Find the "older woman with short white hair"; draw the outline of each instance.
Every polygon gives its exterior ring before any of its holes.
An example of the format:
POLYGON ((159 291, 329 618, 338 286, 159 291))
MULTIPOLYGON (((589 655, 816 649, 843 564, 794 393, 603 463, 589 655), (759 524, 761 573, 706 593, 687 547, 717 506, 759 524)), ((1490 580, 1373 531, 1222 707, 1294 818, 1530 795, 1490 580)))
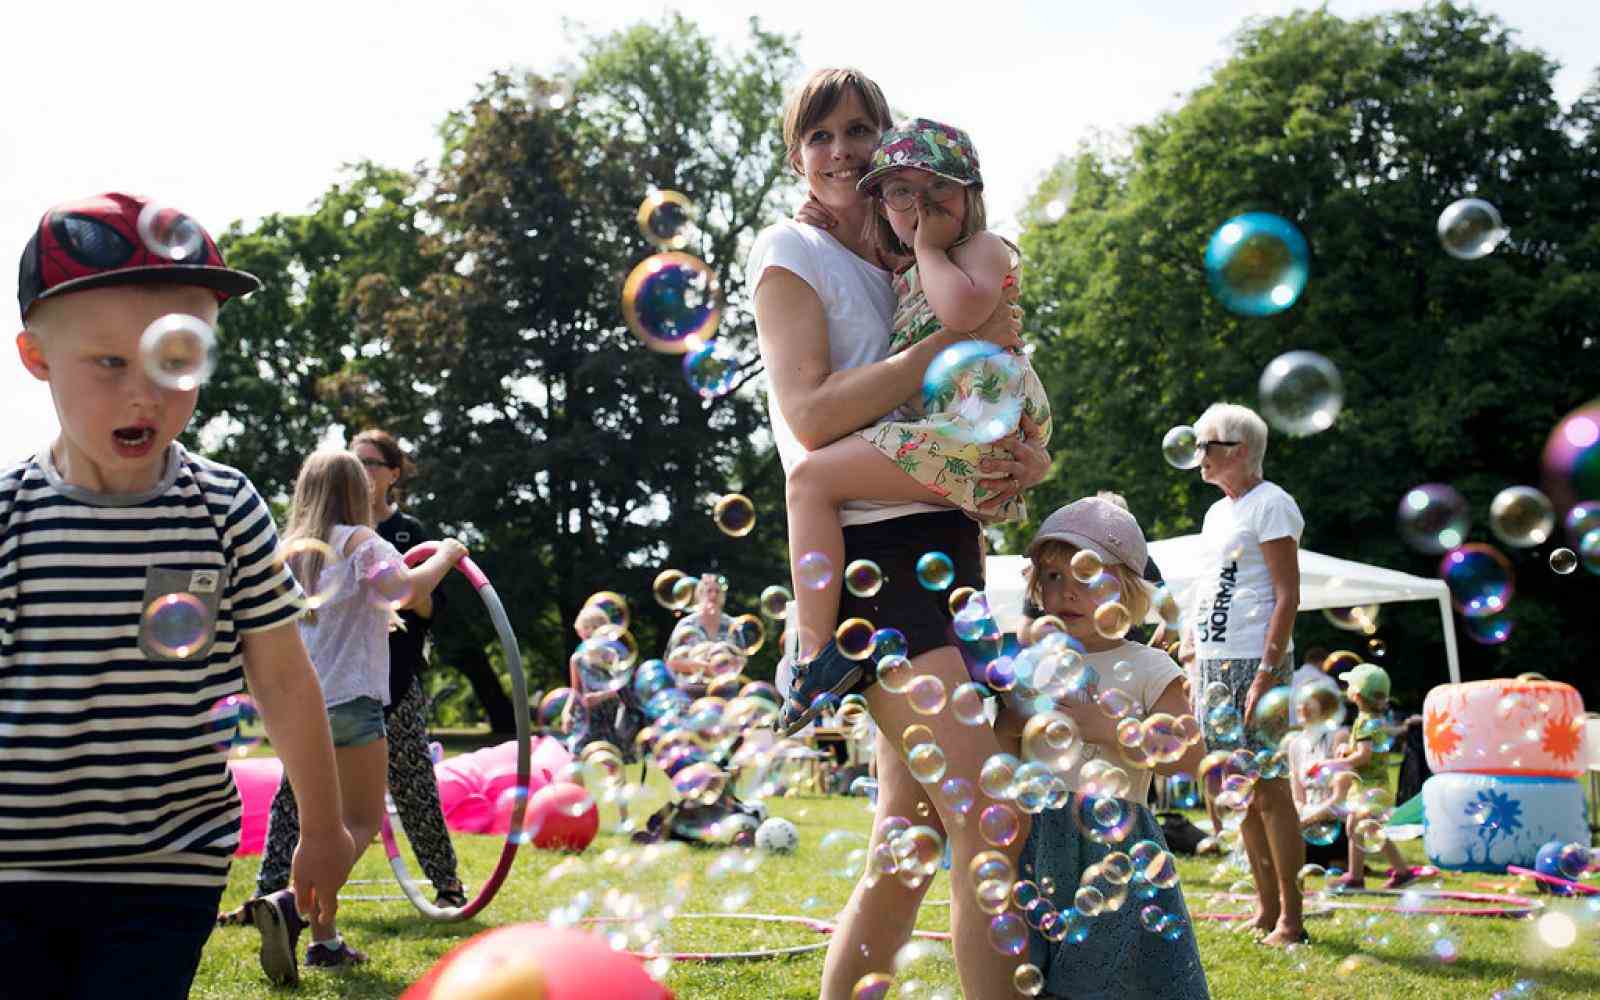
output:
MULTIPOLYGON (((1299 603, 1298 545, 1305 521, 1294 498, 1263 476, 1268 430, 1260 415, 1241 405, 1218 403, 1208 408, 1195 425, 1202 479, 1226 494, 1207 511, 1202 530, 1209 561, 1198 582, 1194 614, 1186 629, 1186 642, 1194 645, 1198 677, 1192 693, 1198 716, 1206 721, 1206 740, 1210 750, 1242 747, 1256 753, 1276 751, 1275 741, 1254 726, 1256 703, 1272 687, 1290 684, 1293 669, 1290 654, 1292 627, 1299 603), (1216 699, 1207 692, 1219 683, 1225 690, 1242 726, 1211 715, 1216 699)), ((1282 946, 1306 940, 1297 877, 1306 855, 1289 784, 1281 775, 1261 774, 1241 830, 1260 902, 1254 924, 1268 945, 1282 946)))

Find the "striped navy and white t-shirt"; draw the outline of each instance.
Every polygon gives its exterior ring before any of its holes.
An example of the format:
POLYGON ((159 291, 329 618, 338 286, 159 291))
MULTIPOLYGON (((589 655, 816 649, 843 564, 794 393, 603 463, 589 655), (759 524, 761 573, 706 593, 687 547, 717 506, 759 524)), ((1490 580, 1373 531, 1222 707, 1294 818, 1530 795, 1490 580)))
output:
POLYGON ((0 473, 0 883, 47 881, 222 886, 239 835, 239 800, 210 714, 215 702, 243 688, 241 635, 291 622, 297 615, 301 592, 276 556, 278 536, 266 504, 242 472, 195 456, 173 443, 161 482, 145 494, 98 495, 63 482, 47 452, 0 473), (150 655, 139 642, 147 582, 182 578, 186 571, 217 606, 213 644, 187 658, 150 655))

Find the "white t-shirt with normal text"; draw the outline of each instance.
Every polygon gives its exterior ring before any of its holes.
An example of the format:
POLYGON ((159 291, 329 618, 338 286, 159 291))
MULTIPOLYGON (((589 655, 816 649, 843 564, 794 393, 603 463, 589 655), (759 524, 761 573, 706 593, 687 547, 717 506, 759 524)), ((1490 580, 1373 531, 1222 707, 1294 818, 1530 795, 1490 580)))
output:
MULTIPOLYGON (((745 274, 753 294, 768 268, 778 267, 793 273, 813 289, 821 301, 826 319, 831 370, 840 371, 874 363, 887 357, 896 303, 890 273, 860 258, 824 230, 787 219, 762 230, 753 245, 745 274)), ((840 523, 845 526, 870 523, 904 515, 951 509, 931 504, 851 500, 841 506, 840 523)), ((775 398, 769 395, 769 413, 776 445, 786 474, 806 451, 794 435, 775 398)), ((883 412, 892 411, 903 400, 884 400, 883 412)))
POLYGON ((1198 659, 1261 659, 1265 653, 1266 633, 1276 602, 1271 577, 1261 550, 1262 543, 1287 538, 1300 539, 1305 521, 1294 498, 1275 484, 1264 480, 1239 499, 1221 498, 1207 511, 1201 532, 1208 554, 1207 569, 1196 583, 1194 634, 1198 659))

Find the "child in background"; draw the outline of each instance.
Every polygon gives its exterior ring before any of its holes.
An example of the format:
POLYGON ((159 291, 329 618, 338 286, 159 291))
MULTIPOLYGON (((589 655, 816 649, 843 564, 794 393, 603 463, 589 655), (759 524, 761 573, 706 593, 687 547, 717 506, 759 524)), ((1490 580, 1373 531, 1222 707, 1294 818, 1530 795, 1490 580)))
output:
MULTIPOLYGON (((796 661, 782 728, 787 735, 801 730, 821 708, 820 695, 841 696, 857 686, 863 665, 843 655, 832 640, 844 574, 844 538, 838 515, 840 505, 850 500, 921 502, 961 508, 974 516, 991 491, 978 471, 988 443, 1014 432, 1025 416, 1039 425, 1041 446, 1050 439, 1049 399, 1026 357, 975 342, 950 348, 936 360, 919 393, 875 425, 807 454, 787 474, 786 495, 796 626, 802 660, 796 661), (971 357, 944 367, 947 357, 971 349, 971 357), (825 567, 825 579, 816 585, 817 567, 825 567)), ((871 229, 881 258, 910 262, 895 278, 897 301, 890 352, 895 354, 944 329, 971 330, 982 324, 1020 275, 1020 255, 1015 245, 987 229, 978 159, 969 137, 959 129, 919 117, 885 131, 858 188, 878 199, 871 229)), ((1012 498, 986 519, 1005 522, 1026 516, 1021 498, 1012 498)))
MULTIPOLYGON (((1096 496, 1063 506, 1047 518, 1027 548, 1031 563, 1028 596, 1044 614, 1058 619, 1080 647, 1089 670, 1084 699, 1070 697, 1057 701, 1017 688, 1007 693, 995 727, 1004 745, 1020 755, 1027 717, 1051 708, 1072 718, 1082 742, 1081 752, 1063 776, 1072 797, 1068 805, 1036 814, 1019 862, 1020 877, 1032 880, 1062 914, 1074 908, 1075 894, 1088 873, 1113 852, 1126 852, 1147 839, 1168 850, 1160 825, 1145 804, 1154 774, 1196 773, 1205 748, 1197 740, 1171 763, 1136 764, 1120 752, 1116 722, 1093 696, 1116 690, 1132 705, 1131 717, 1142 719, 1159 712, 1179 718, 1190 713, 1184 674, 1161 649, 1101 634, 1095 626, 1096 593, 1074 575, 1072 561, 1081 552, 1091 553, 1114 583, 1133 621, 1142 621, 1150 607, 1151 591, 1141 577, 1147 561, 1147 544, 1136 520, 1126 509, 1096 496), (1091 837, 1079 813, 1090 808, 1093 779, 1114 763, 1130 778, 1125 796, 1115 799, 1126 833, 1119 837, 1091 837)), ((1181 889, 1175 885, 1146 900, 1127 899, 1121 907, 1081 919, 1082 940, 1070 922, 1066 939, 1051 941, 1035 928, 1030 939, 1030 959, 1044 973, 1044 992, 1052 997, 1201 999, 1210 995, 1181 889), (1141 911, 1153 902, 1170 922, 1163 934, 1141 924, 1141 911)))
MULTIPOLYGON (((1349 741, 1334 752, 1338 755, 1320 766, 1324 772, 1330 772, 1328 797, 1320 804, 1302 813, 1301 826, 1343 820, 1348 841, 1348 873, 1331 881, 1334 887, 1364 888, 1366 869, 1360 825, 1374 822, 1358 804, 1364 790, 1378 789, 1384 793, 1384 805, 1393 805, 1388 793, 1388 770, 1385 758, 1374 751, 1374 741, 1385 729, 1384 715, 1390 696, 1390 679, 1384 669, 1373 664, 1363 663, 1337 677, 1348 685, 1348 694, 1359 712, 1351 727, 1349 741)), ((1381 839, 1381 853, 1391 866, 1384 887, 1392 890, 1407 884, 1417 877, 1396 846, 1383 836, 1380 822, 1376 836, 1381 839)), ((1366 832, 1369 838, 1374 836, 1370 828, 1366 832)))
MULTIPOLYGON (((294 892, 313 914, 331 912, 353 845, 342 824, 327 719, 313 669, 294 622, 301 608, 293 578, 277 560, 278 538, 267 506, 244 473, 192 454, 175 441, 192 418, 199 390, 144 362, 140 340, 156 320, 177 316, 214 326, 221 303, 260 288, 256 277, 226 267, 214 241, 194 220, 131 195, 110 193, 57 206, 45 214, 22 255, 18 289, 23 324, 16 343, 23 366, 49 387, 62 430, 52 444, 0 473, 0 744, 0 957, 10 989, 26 987, 28 996, 77 1000, 122 995, 186 997, 221 900, 240 829, 240 801, 226 761, 234 723, 219 731, 215 706, 247 684, 287 774, 300 791, 306 824, 294 855, 294 892), (150 214, 181 239, 177 250, 139 223, 150 214)), ((276 981, 293 981, 293 963, 263 951, 263 967, 276 981)))
MULTIPOLYGON (((428 597, 467 550, 456 539, 445 539, 432 556, 415 568, 406 568, 400 553, 374 531, 369 479, 357 457, 346 450, 323 450, 308 456, 299 473, 284 538, 288 564, 315 606, 301 620, 300 629, 321 686, 331 732, 341 795, 341 818, 355 845, 345 864, 346 875, 381 828, 388 761, 383 709, 389 698, 389 629, 399 622, 397 610, 415 606, 428 597)), ((310 919, 313 939, 305 955, 308 966, 335 967, 366 962, 366 955, 343 942, 336 929, 337 901, 310 919)), ((292 893, 277 892, 249 901, 251 920, 263 935, 263 948, 279 945, 275 916, 294 912, 292 893)), ((297 804, 287 776, 273 799, 267 836, 297 804)), ((288 962, 293 965, 297 924, 288 933, 288 962)))

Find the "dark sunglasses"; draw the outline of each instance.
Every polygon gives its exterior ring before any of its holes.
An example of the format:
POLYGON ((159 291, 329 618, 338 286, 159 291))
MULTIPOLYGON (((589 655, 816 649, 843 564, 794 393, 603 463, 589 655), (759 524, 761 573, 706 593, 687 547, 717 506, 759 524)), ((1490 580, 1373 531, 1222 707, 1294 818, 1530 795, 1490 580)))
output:
POLYGON ((1243 443, 1238 441, 1200 441, 1196 443, 1195 450, 1202 454, 1208 454, 1211 449, 1215 447, 1233 447, 1243 443))
POLYGON ((387 468, 391 469, 396 466, 380 459, 364 458, 358 459, 364 467, 371 468, 387 468))

